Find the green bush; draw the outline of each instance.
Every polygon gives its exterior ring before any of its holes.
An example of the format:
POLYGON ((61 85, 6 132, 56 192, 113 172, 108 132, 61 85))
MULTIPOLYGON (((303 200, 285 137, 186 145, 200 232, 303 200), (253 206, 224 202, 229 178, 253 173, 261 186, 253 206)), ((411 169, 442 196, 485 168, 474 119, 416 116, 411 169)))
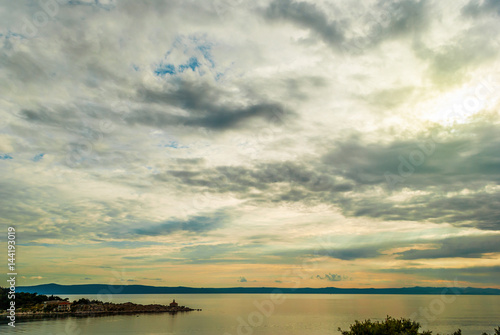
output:
MULTIPOLYGON (((500 327, 496 327, 498 328, 494 329, 494 335, 500 335, 500 327)), ((490 334, 484 333, 481 335, 488 335, 490 334)))
MULTIPOLYGON (((369 319, 362 322, 356 320, 354 324, 350 325, 350 330, 343 330, 338 328, 342 335, 431 335, 432 331, 425 331, 419 332, 420 325, 418 322, 403 318, 397 319, 387 316, 384 321, 375 321, 373 322, 369 319)), ((500 327, 494 329, 494 335, 500 335, 500 327)), ((460 328, 451 335, 462 335, 460 328)), ((481 335, 488 335, 486 332, 481 335)))
MULTIPOLYGON (((53 296, 39 295, 36 293, 15 292, 16 308, 29 308, 39 304, 41 304, 45 301, 51 301, 55 300, 62 301, 66 301, 69 299, 63 299, 57 296, 53 296)), ((0 309, 3 310, 9 308, 10 304, 10 299, 8 299, 8 295, 10 291, 9 288, 0 287, 0 309)))
POLYGON ((418 332, 420 325, 418 322, 403 318, 399 319, 395 319, 389 316, 387 316, 386 320, 381 322, 377 321, 373 322, 369 319, 362 322, 356 320, 354 324, 350 326, 350 330, 345 331, 340 328, 338 330, 344 335, 399 335, 403 334, 408 335, 430 335, 431 331, 425 331, 421 333, 418 332))

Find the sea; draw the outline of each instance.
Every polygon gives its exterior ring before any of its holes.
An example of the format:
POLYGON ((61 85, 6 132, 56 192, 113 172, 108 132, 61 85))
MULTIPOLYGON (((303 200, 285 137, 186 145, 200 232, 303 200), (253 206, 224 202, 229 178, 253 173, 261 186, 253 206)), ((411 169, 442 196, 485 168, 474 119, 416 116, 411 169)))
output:
MULTIPOLYGON (((3 320, 0 326, 0 334, 67 335, 123 335, 127 334, 154 335, 164 334, 181 335, 321 335, 340 334, 339 327, 346 331, 355 320, 382 320, 389 316, 396 318, 404 317, 419 321, 425 330, 432 330, 434 334, 450 334, 459 328, 464 335, 494 334, 494 328, 500 327, 500 296, 441 295, 412 295, 288 294, 201 294, 128 294, 118 295, 99 296, 100 300, 104 300, 117 303, 130 302, 142 304, 168 304, 174 299, 181 305, 202 310, 173 314, 147 314, 86 317, 75 317, 17 320, 15 328, 10 327, 3 320)), ((92 295, 59 295, 72 301, 82 298, 98 299, 92 295)))

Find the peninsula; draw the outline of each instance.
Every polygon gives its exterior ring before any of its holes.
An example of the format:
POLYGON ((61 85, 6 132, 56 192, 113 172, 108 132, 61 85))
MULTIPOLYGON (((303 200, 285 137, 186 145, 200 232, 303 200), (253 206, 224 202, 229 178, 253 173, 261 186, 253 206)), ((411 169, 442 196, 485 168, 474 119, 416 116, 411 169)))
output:
MULTIPOLYGON (((36 293, 17 292, 16 297, 15 314, 16 318, 29 317, 47 317, 70 316, 92 316, 122 314, 157 313, 173 313, 201 310, 179 305, 174 299, 169 305, 153 304, 143 305, 129 302, 121 303, 104 302, 97 300, 91 300, 84 298, 70 302, 68 298, 63 299, 57 296, 40 295, 36 293)), ((0 288, 0 316, 6 315, 9 307, 9 301, 7 297, 8 292, 8 288, 0 288)))

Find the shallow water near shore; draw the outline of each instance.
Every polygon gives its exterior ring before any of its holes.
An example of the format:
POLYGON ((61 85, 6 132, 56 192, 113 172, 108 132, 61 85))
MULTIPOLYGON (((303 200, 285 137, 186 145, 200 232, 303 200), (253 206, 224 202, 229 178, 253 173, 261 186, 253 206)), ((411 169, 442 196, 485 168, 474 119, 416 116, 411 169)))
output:
MULTIPOLYGON (((325 295, 293 294, 273 298, 268 294, 218 294, 194 295, 149 294, 145 295, 110 295, 107 300, 115 303, 130 302, 141 304, 169 304, 174 298, 181 304, 193 308, 199 308, 203 310, 174 314, 154 314, 120 315, 96 317, 77 317, 17 320, 15 329, 2 322, 0 326, 0 333, 60 335, 79 335, 90 334, 101 335, 126 334, 233 335, 237 334, 274 335, 310 335, 339 334, 337 327, 345 329, 357 319, 382 320, 387 316, 411 318, 418 321, 434 334, 439 333, 450 333, 461 327, 463 335, 480 335, 484 332, 492 334, 494 328, 500 326, 500 296, 451 296, 443 297, 435 295, 325 295)), ((107 298, 88 295, 60 295, 68 298, 72 301, 83 297, 102 300, 107 298)))

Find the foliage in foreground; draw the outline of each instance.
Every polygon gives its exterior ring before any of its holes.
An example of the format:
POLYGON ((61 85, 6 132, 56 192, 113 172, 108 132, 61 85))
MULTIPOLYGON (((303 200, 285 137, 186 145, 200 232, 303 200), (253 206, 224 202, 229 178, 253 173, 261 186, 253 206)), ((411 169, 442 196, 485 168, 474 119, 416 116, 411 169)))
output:
MULTIPOLYGON (((384 321, 375 321, 373 322, 369 319, 362 322, 356 320, 354 324, 350 325, 350 330, 343 330, 338 328, 342 335, 431 335, 433 331, 425 331, 419 332, 420 325, 418 322, 403 318, 397 319, 388 316, 384 321)), ((500 335, 500 326, 494 330, 494 335, 500 335)), ((460 328, 451 335, 462 335, 460 328)), ((484 333, 481 335, 489 335, 484 333)))
MULTIPOLYGON (((63 299, 57 296, 38 295, 37 293, 16 292, 15 295, 16 308, 29 308, 41 304, 45 301, 50 301, 54 300, 63 301, 68 301, 68 299, 63 299)), ((9 288, 0 287, 0 310, 6 310, 10 305, 10 300, 8 296, 10 292, 9 288)))

